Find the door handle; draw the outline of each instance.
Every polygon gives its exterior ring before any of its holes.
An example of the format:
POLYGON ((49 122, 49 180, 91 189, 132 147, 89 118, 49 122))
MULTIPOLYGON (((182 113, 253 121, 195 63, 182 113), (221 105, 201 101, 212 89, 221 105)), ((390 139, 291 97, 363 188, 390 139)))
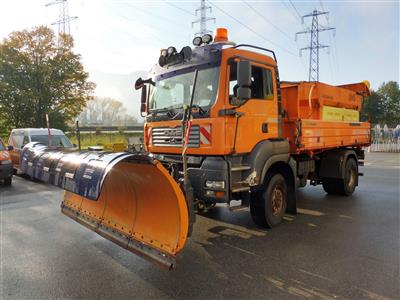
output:
POLYGON ((268 133, 268 123, 262 123, 262 132, 264 133, 268 133))

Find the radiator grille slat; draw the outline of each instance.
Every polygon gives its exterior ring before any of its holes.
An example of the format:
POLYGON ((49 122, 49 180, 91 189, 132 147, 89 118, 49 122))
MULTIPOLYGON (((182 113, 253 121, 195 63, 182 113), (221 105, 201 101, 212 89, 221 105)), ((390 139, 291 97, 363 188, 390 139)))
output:
MULTIPOLYGON (((153 146, 182 147, 182 128, 183 127, 179 126, 174 128, 166 127, 156 127, 152 129, 152 136, 151 138, 153 146)), ((192 125, 188 142, 188 147, 194 148, 198 148, 200 145, 200 125, 192 125)))

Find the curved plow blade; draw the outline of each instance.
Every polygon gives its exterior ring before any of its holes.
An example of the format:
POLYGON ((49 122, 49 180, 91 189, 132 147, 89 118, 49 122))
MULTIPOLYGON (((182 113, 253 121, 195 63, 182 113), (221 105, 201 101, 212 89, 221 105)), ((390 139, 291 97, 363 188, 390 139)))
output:
POLYGON ((174 267, 176 262, 176 256, 183 248, 187 238, 189 222, 188 210, 183 192, 161 163, 145 155, 137 155, 126 153, 87 152, 75 152, 63 153, 57 150, 50 149, 43 145, 30 143, 23 149, 21 157, 21 171, 39 180, 61 187, 67 191, 61 206, 63 213, 106 238, 131 251, 170 269, 174 267))

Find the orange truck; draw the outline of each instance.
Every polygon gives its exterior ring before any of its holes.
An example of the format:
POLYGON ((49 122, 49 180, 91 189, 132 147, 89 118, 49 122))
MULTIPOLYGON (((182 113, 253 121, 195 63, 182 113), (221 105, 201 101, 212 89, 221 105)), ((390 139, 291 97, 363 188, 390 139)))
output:
POLYGON ((182 251, 195 221, 195 211, 205 211, 222 202, 232 207, 249 206, 252 219, 258 226, 275 227, 282 222, 285 213, 296 214, 296 189, 307 184, 321 185, 327 193, 348 196, 355 192, 364 158, 363 147, 370 145, 370 124, 358 121, 363 98, 369 95, 368 82, 334 86, 318 82, 286 82, 280 80, 276 56, 272 50, 245 44, 236 44, 228 40, 226 29, 218 29, 214 38, 210 35, 194 38, 194 48, 185 47, 179 52, 173 47, 161 50, 158 63, 152 68, 148 80, 138 79, 134 87, 142 90, 141 111, 145 117, 144 134, 146 153, 114 153, 84 152, 65 154, 46 149, 44 145, 27 145, 23 151, 21 168, 41 180, 55 184, 67 190, 62 206, 63 213, 106 238, 131 251, 169 268, 175 267, 177 254, 182 251))

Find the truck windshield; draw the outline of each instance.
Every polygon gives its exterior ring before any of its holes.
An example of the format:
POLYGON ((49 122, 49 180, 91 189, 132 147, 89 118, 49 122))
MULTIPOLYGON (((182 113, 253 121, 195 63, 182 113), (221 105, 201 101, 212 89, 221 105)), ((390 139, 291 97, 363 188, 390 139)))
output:
MULTIPOLYGON (((73 147, 72 143, 69 140, 66 136, 62 135, 52 135, 51 138, 51 146, 58 147, 73 147)), ((32 142, 39 142, 43 144, 48 145, 48 136, 46 135, 32 135, 31 138, 32 142)))
MULTIPOLYGON (((159 80, 155 82, 155 86, 151 90, 149 105, 150 111, 155 111, 160 109, 179 108, 183 106, 183 104, 189 104, 192 90, 193 89, 194 71, 159 80)), ((220 68, 217 67, 210 68, 199 70, 197 80, 193 102, 194 105, 207 109, 212 106, 216 98, 218 87, 219 74, 220 68)))

